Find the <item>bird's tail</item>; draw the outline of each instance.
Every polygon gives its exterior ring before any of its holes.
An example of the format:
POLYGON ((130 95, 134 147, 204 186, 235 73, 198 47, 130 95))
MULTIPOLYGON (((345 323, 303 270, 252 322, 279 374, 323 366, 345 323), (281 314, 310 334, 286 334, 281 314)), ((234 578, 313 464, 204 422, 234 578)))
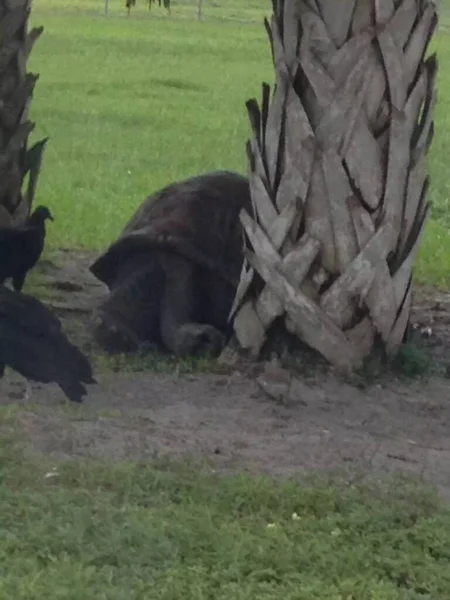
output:
POLYGON ((85 386, 78 381, 73 381, 69 382, 58 382, 60 387, 66 396, 70 401, 78 403, 82 403, 87 392, 85 386))

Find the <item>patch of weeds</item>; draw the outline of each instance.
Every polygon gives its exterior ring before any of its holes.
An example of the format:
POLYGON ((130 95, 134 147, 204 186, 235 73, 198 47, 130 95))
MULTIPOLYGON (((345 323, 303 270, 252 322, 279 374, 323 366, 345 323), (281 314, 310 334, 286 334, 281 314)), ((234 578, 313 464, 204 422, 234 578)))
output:
POLYGON ((405 343, 400 348, 398 352, 391 362, 391 368, 397 373, 407 378, 415 379, 428 377, 435 372, 435 369, 432 357, 428 354, 426 349, 414 343, 405 343))
POLYGON ((134 354, 119 354, 111 356, 103 354, 97 354, 94 358, 95 366, 100 370, 116 372, 133 373, 144 372, 188 374, 201 373, 208 373, 219 371, 219 366, 216 360, 211 358, 197 358, 191 357, 182 359, 156 352, 142 354, 138 353, 134 354))
POLYGON ((17 405, 12 403, 13 404, 4 405, 0 407, 0 425, 8 425, 13 423, 18 414, 23 408, 17 405))
POLYGON ((401 345, 396 355, 389 359, 383 356, 381 352, 376 350, 364 360, 361 368, 355 370, 348 379, 353 384, 361 388, 381 382, 390 376, 401 377, 407 379, 426 379, 439 372, 433 361, 432 356, 428 353, 427 349, 416 343, 412 342, 408 342, 401 345))

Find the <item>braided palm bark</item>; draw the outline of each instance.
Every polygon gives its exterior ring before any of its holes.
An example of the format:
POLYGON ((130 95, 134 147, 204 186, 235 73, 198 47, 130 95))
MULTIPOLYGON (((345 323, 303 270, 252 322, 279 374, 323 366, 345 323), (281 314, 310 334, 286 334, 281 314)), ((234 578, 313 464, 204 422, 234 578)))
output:
POLYGON ((239 345, 257 356, 275 321, 282 317, 287 330, 318 351, 333 365, 346 370, 359 366, 379 339, 388 353, 394 353, 402 342, 409 318, 412 292, 412 270, 429 211, 426 157, 432 140, 437 58, 425 54, 438 21, 435 3, 425 0, 274 0, 271 22, 266 21, 276 75, 274 90, 264 83, 260 105, 253 99, 246 103, 254 136, 247 146, 253 213, 241 212, 245 241, 245 261, 231 316, 239 345))
POLYGON ((47 140, 45 138, 28 149, 28 138, 35 125, 28 118, 29 107, 38 76, 27 72, 27 60, 34 44, 43 31, 43 27, 35 28, 28 32, 28 23, 31 7, 31 0, 0 0, 0 227, 19 226, 28 216, 33 200, 40 170, 43 152, 47 140))

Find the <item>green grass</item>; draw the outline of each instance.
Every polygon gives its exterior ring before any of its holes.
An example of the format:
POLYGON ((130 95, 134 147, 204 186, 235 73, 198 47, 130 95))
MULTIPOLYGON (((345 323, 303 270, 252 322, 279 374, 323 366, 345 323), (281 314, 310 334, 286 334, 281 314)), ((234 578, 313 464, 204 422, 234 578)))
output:
POLYGON ((45 26, 45 32, 34 49, 29 68, 41 74, 32 105, 32 117, 37 123, 37 136, 51 136, 38 193, 38 200, 48 202, 59 219, 48 235, 52 246, 103 248, 119 233, 126 220, 149 193, 173 180, 211 169, 226 168, 246 172, 245 143, 249 130, 244 103, 250 95, 259 94, 261 80, 271 76, 270 54, 262 24, 238 24, 226 22, 198 22, 194 20, 149 18, 144 8, 131 19, 61 11, 56 2, 40 0, 35 7, 34 22, 45 26))
POLYGON ((207 357, 191 357, 181 358, 168 355, 163 355, 158 352, 146 352, 142 354, 120 354, 116 355, 96 354, 92 359, 96 369, 103 371, 109 371, 125 373, 133 373, 146 372, 150 371, 154 373, 178 373, 184 375, 189 374, 210 373, 214 372, 219 373, 222 371, 216 359, 207 357))
POLYGON ((91 600, 97 599, 118 600, 150 599, 155 600, 277 600, 281 598, 300 600, 436 600, 450 597, 450 513, 438 505, 434 496, 409 482, 348 487, 338 482, 331 485, 318 482, 280 482, 243 475, 221 476, 192 464, 108 465, 74 462, 60 464, 29 462, 3 440, 0 444, 1 483, 0 488, 1 523, 0 538, 0 598, 18 600, 91 600))
MULTIPOLYGON (((262 0, 206 2, 204 23, 195 19, 195 3, 187 1, 174 5, 172 19, 157 7, 149 14, 141 0, 129 19, 125 18, 122 0, 111 0, 111 15, 105 19, 101 0, 36 0, 33 22, 45 25, 45 31, 31 55, 30 67, 41 75, 32 105, 32 116, 37 122, 36 136, 51 136, 38 193, 38 201, 48 202, 59 220, 50 229, 49 240, 52 247, 80 247, 103 249, 120 231, 129 216, 148 194, 171 181, 215 168, 229 168, 245 173, 247 168, 244 146, 250 131, 244 104, 249 97, 259 96, 261 81, 274 81, 268 43, 262 23, 263 15, 269 13, 270 3, 262 0)), ((433 217, 427 228, 416 270, 416 281, 442 287, 450 287, 450 209, 449 205, 450 105, 450 71, 441 67, 438 82, 439 99, 436 114, 436 134, 430 159, 432 213, 433 217)), ((442 66, 450 61, 449 19, 444 11, 441 31, 433 43, 442 66)))

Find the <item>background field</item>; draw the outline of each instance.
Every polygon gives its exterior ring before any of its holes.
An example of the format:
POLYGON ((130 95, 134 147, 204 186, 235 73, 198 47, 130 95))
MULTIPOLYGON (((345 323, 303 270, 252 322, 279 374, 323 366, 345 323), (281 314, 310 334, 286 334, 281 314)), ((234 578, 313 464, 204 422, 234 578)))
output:
MULTIPOLYGON (((250 132, 244 102, 255 94, 259 99, 261 81, 272 82, 273 76, 268 43, 262 21, 264 15, 269 13, 270 3, 262 0, 205 2, 203 23, 196 20, 196 3, 187 1, 173 5, 172 18, 168 18, 164 10, 155 6, 149 15, 144 0, 140 0, 128 19, 121 0, 110 0, 110 16, 105 19, 103 0, 35 0, 33 23, 44 25, 45 31, 32 54, 30 67, 41 74, 32 105, 32 116, 37 122, 36 136, 50 135, 38 198, 52 207, 58 220, 49 232, 51 246, 102 248, 116 236, 137 205, 152 191, 171 181, 211 169, 227 168, 246 173, 245 142, 250 132)), ((450 110, 450 70, 441 67, 439 75, 439 99, 436 114, 436 134, 431 155, 433 218, 427 229, 416 274, 419 281, 443 287, 450 286, 450 209, 449 200, 450 110)), ((442 66, 450 61, 450 33, 445 2, 443 8, 442 27, 433 44, 442 66)))

